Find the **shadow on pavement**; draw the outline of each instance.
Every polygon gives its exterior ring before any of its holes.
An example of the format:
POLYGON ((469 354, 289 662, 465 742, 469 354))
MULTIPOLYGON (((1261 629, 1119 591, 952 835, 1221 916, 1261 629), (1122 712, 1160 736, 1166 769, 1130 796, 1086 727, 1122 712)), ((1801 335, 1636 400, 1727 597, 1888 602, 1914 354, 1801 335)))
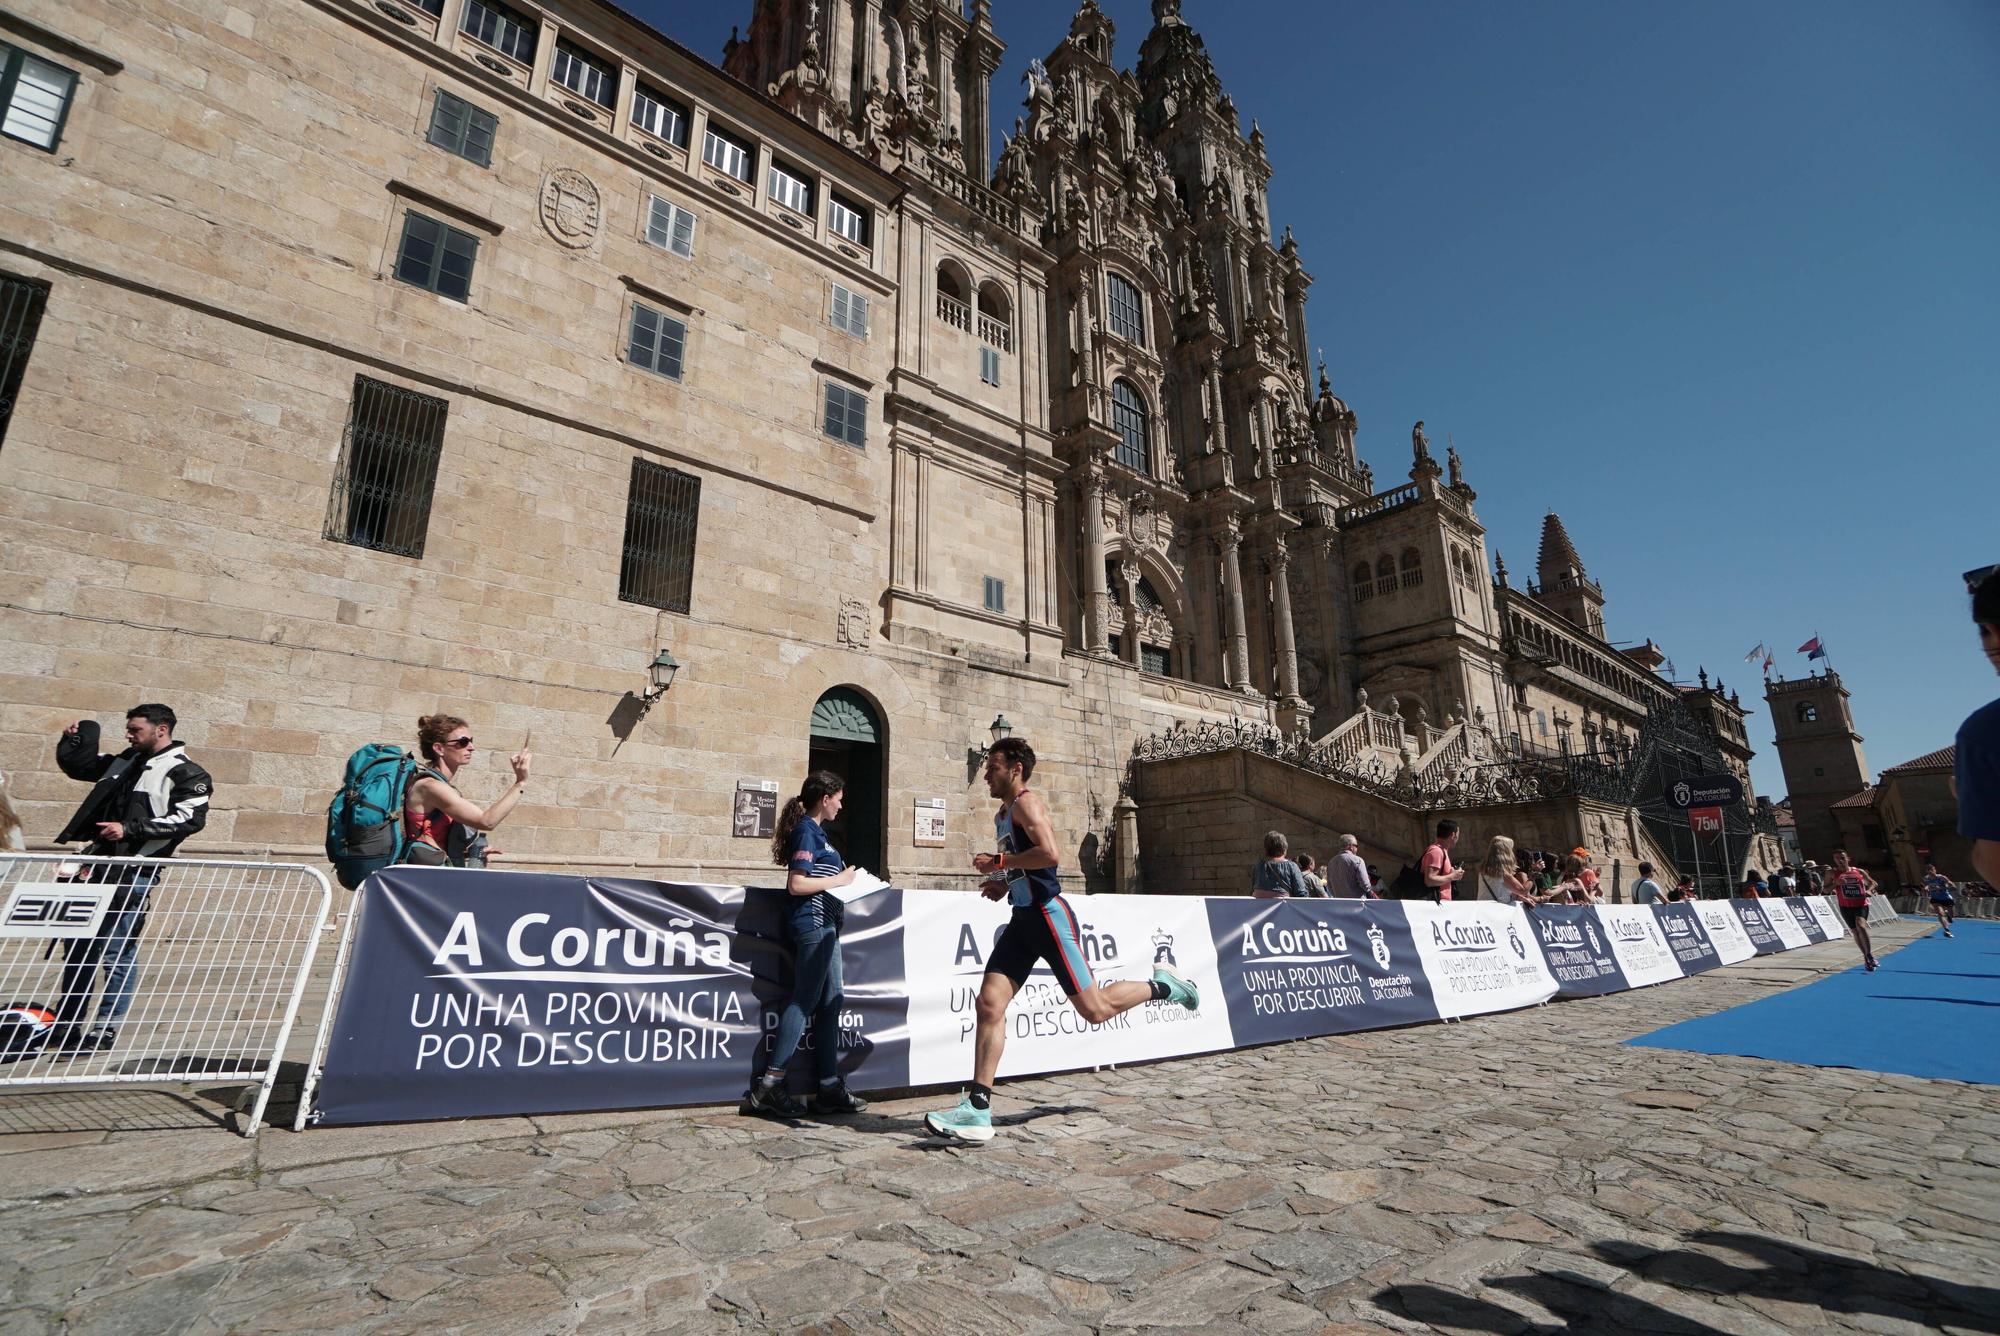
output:
MULTIPOLYGON (((1706 1231, 1687 1237, 1684 1247, 1662 1250, 1628 1242, 1602 1241, 1589 1246, 1598 1258, 1647 1281, 1691 1294, 1748 1297, 1809 1306, 1829 1314, 1906 1321, 1981 1333, 2000 1333, 2000 1289, 1897 1271, 1797 1243, 1727 1231, 1706 1231), (1716 1249, 1735 1253, 1754 1264, 1741 1266, 1716 1255, 1716 1249)), ((1516 1296, 1560 1319, 1553 1325, 1501 1303, 1428 1284, 1391 1285, 1373 1295, 1376 1302, 1402 1316, 1454 1330, 1499 1333, 1659 1333, 1663 1336, 1723 1336, 1735 1326, 1715 1326, 1639 1297, 1605 1290, 1602 1280, 1558 1269, 1490 1278, 1483 1288, 1516 1296)))
POLYGON ((159 1131, 223 1128, 233 1130, 231 1109, 237 1087, 227 1089, 229 1098, 220 1102, 167 1090, 141 1089, 88 1090, 42 1089, 0 1095, 0 1152, 5 1152, 7 1136, 64 1132, 159 1131))

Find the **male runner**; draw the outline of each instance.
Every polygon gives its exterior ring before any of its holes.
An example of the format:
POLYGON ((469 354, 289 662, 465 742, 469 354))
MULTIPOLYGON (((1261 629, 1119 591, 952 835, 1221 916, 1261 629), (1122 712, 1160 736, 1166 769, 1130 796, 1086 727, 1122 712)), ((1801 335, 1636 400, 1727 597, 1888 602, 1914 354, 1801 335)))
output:
POLYGON ((1937 918, 1946 938, 1952 937, 1951 925, 1954 917, 1955 897, 1955 883, 1941 873, 1934 862, 1927 864, 1923 882, 1932 909, 1937 918))
POLYGON ((986 760, 985 779, 991 795, 1002 802, 995 818, 997 852, 976 854, 973 867, 987 878, 979 889, 990 900, 1007 899, 1013 913, 988 962, 976 1004, 975 1071, 971 1090, 954 1109, 926 1114, 925 1124, 933 1134, 980 1144, 993 1138, 990 1104, 992 1088, 1005 1044, 1007 1007, 1038 962, 1046 961, 1080 1017, 1095 1026, 1151 1000, 1168 1000, 1195 1011, 1200 1003, 1197 986, 1163 964, 1154 966, 1149 983, 1126 981, 1097 984, 1077 936, 1076 919, 1061 891, 1057 875, 1059 842, 1043 800, 1026 787, 1037 763, 1033 748, 1021 737, 1006 737, 996 742, 986 760))
POLYGON ((1835 849, 1826 888, 1835 894, 1838 910, 1854 935, 1868 971, 1876 970, 1877 962, 1872 951, 1872 941, 1868 930, 1869 898, 1876 886, 1873 878, 1863 869, 1852 866, 1848 852, 1843 849, 1835 849))

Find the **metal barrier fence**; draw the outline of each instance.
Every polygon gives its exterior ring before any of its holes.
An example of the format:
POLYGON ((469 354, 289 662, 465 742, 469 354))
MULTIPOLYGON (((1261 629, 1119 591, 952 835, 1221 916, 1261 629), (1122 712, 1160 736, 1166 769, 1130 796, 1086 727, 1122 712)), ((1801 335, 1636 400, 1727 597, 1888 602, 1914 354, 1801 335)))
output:
POLYGON ((307 865, 40 855, 0 855, 0 1055, 0 1089, 58 1085, 182 1084, 198 1080, 246 1080, 260 1083, 241 1130, 252 1137, 260 1127, 331 905, 331 890, 323 874, 307 865))

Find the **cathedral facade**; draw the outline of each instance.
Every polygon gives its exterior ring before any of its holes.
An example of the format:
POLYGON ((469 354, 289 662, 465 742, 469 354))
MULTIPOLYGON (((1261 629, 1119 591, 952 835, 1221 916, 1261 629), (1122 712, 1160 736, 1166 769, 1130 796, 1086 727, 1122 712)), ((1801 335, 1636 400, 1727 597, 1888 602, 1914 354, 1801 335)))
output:
MULTIPOLYGON (((1346 800, 1392 803, 1409 820, 1375 825, 1382 858, 1412 854, 1428 812, 1568 794, 1550 775, 1625 775, 1593 800, 1634 811, 1668 737, 1748 776, 1741 707, 1719 683, 1685 691, 1658 676, 1659 654, 1607 642, 1603 594, 1553 515, 1531 580, 1517 588, 1488 545, 1460 459, 1412 428, 1407 473, 1382 486, 1356 450, 1357 419, 1311 354, 1302 245, 1271 219, 1265 138, 1242 118, 1178 0, 1157 0, 1131 69, 1095 0, 1030 70, 1018 115, 992 85, 1004 49, 986 0, 761 0, 717 67, 601 0, 245 0, 224 22, 175 1, 27 0, 0 35, 53 71, 59 115, 10 139, 1 276, 10 315, 0 506, 9 524, 0 754, 36 832, 71 798, 48 753, 69 718, 164 698, 218 784, 211 848, 308 855, 343 756, 441 706, 471 719, 496 755, 532 735, 538 780, 502 842, 512 863, 741 881, 767 867, 758 812, 815 764, 847 774, 849 857, 914 884, 951 884, 990 837, 977 760, 996 734, 1030 737, 1082 883, 1143 890, 1137 767, 1168 737, 1281 740, 1328 782, 1313 817, 1338 828, 1346 800)), ((1595 837, 1662 855, 1635 815, 1595 837)), ((1550 840, 1593 833, 1552 817, 1550 840)))

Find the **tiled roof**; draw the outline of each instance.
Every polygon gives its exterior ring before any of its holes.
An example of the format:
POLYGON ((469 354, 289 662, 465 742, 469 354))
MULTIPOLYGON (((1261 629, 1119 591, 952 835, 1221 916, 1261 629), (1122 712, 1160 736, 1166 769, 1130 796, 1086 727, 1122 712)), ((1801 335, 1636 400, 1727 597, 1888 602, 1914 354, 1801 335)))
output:
POLYGON ((1860 791, 1831 805, 1834 809, 1855 808, 1869 808, 1874 805, 1875 785, 1869 785, 1860 791))
POLYGON ((1907 771, 1951 769, 1955 766, 1955 744, 1940 749, 1889 768, 1881 773, 1885 775, 1907 771))

